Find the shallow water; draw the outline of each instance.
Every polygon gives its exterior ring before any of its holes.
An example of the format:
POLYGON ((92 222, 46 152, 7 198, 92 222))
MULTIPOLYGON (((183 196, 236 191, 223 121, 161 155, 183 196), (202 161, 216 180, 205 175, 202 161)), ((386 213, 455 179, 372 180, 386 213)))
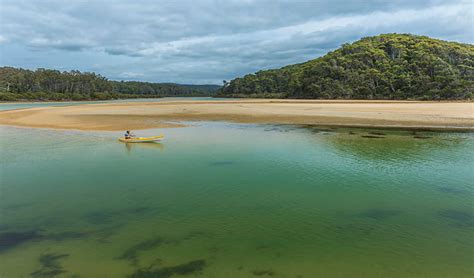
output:
POLYGON ((473 171, 474 137, 472 133, 441 133, 340 129, 268 125, 253 125, 200 122, 185 128, 139 131, 142 136, 164 133, 167 139, 161 144, 122 144, 115 139, 122 133, 65 131, 0 127, 1 186, 0 211, 0 277, 65 277, 144 277, 152 274, 159 277, 473 277, 474 245, 473 171))

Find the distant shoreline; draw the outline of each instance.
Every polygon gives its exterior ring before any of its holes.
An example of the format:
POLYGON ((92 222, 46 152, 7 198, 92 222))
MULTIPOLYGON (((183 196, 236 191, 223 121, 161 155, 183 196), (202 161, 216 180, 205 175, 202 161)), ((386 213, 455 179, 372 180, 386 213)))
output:
POLYGON ((95 130, 114 131, 132 129, 136 130, 140 129, 178 127, 183 126, 179 121, 224 121, 246 123, 288 124, 380 128, 474 131, 474 102, 402 101, 330 100, 247 99, 238 100, 189 101, 133 102, 99 103, 73 106, 30 108, 18 110, 0 111, 0 124, 27 127, 86 130, 95 130))
POLYGON ((97 102, 118 101, 116 100, 125 101, 130 101, 144 99, 156 99, 179 98, 185 99, 188 98, 190 99, 195 98, 213 98, 217 99, 238 100, 247 100, 251 101, 256 100, 272 101, 276 102, 280 101, 303 102, 335 102, 340 103, 349 102, 386 103, 406 103, 404 102, 417 103, 474 103, 474 99, 470 100, 418 100, 414 99, 412 100, 408 99, 404 100, 394 100, 374 99, 370 100, 364 99, 301 99, 287 98, 283 99, 271 98, 238 98, 230 97, 222 96, 224 97, 200 96, 191 97, 187 96, 166 96, 164 97, 138 98, 123 98, 117 99, 95 100, 29 100, 7 101, 0 101, 0 104, 12 104, 43 103, 58 103, 81 102, 97 102))
POLYGON ((103 102, 120 100, 124 101, 128 100, 145 99, 161 99, 166 97, 154 97, 152 98, 131 98, 115 99, 111 99, 99 100, 101 99, 93 100, 28 100, 8 101, 0 101, 0 104, 16 104, 41 103, 60 103, 81 102, 103 102))

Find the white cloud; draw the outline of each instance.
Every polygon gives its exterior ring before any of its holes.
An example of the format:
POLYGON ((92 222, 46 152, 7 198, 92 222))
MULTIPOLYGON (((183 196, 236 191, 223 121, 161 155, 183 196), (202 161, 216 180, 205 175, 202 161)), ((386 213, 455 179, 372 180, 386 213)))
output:
POLYGON ((7 38, 1 35, 0 36, 0 44, 5 43, 8 41, 7 38))
POLYGON ((145 76, 144 75, 143 73, 135 72, 123 72, 119 75, 124 78, 129 78, 133 79, 141 77, 145 76))

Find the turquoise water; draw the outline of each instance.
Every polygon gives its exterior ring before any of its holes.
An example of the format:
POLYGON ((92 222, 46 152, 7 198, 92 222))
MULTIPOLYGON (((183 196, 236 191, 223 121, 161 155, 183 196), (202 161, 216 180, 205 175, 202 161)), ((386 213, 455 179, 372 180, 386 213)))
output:
POLYGON ((198 97, 167 97, 163 98, 155 98, 133 99, 114 100, 98 101, 80 101, 58 102, 23 102, 19 103, 11 102, 9 103, 5 102, 0 104, 0 111, 4 110, 8 110, 19 109, 40 107, 61 106, 73 106, 85 104, 111 103, 124 102, 148 102, 171 101, 180 101, 199 100, 203 101, 210 100, 222 100, 227 98, 198 97))
POLYGON ((199 122, 184 128, 139 131, 142 136, 164 133, 167 139, 159 144, 123 144, 116 140, 122 132, 88 132, 0 127, 1 186, 0 211, 0 277, 473 277, 474 249, 473 172, 474 138, 472 133, 438 133, 324 128, 199 122))

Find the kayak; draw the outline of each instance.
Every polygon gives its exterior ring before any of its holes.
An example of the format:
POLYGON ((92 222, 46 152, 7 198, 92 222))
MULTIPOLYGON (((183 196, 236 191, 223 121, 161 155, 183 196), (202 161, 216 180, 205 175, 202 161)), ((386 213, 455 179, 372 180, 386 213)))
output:
POLYGON ((120 140, 119 141, 127 143, 138 143, 155 142, 160 141, 164 139, 164 136, 162 135, 158 135, 160 136, 146 137, 135 137, 127 139, 123 137, 118 139, 120 140))

